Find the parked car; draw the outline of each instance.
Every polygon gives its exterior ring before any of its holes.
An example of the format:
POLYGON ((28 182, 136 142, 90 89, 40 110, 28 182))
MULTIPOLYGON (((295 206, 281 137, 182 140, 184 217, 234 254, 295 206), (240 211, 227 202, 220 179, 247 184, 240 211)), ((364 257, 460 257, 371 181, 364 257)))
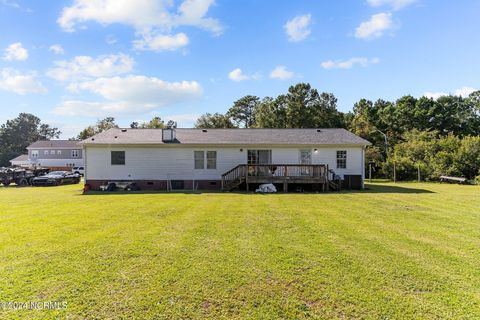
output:
POLYGON ((73 168, 72 172, 81 176, 84 176, 85 172, 85 168, 83 167, 73 167, 73 168))
POLYGON ((33 168, 29 169, 17 167, 9 167, 7 168, 0 168, 0 184, 3 184, 4 186, 8 186, 13 183, 21 187, 30 185, 33 179, 38 176, 43 175, 49 172, 49 168, 33 168))
POLYGON ((80 183, 81 179, 79 174, 74 173, 66 171, 53 171, 43 176, 37 177, 32 179, 32 186, 56 186, 66 184, 76 184, 80 183))

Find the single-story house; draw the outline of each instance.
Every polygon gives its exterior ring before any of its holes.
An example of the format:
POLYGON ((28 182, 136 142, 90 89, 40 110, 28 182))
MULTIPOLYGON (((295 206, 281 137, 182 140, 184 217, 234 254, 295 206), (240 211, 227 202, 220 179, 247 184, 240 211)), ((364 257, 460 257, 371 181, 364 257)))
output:
POLYGON ((36 141, 27 147, 28 153, 28 161, 31 166, 38 166, 50 168, 52 170, 70 170, 74 167, 84 167, 83 147, 79 141, 67 140, 46 140, 44 141, 36 141))
POLYGON ((30 166, 30 162, 28 158, 28 154, 23 154, 25 155, 21 155, 15 158, 10 160, 11 165, 13 166, 24 167, 28 167, 30 166))
POLYGON ((359 188, 363 187, 365 148, 369 142, 344 129, 188 129, 182 128, 154 129, 132 129, 113 128, 82 141, 85 163, 85 182, 93 190, 108 182, 129 181, 136 182, 141 189, 217 189, 230 190, 236 188, 251 188, 262 183, 273 183, 285 191, 293 187, 298 188, 298 184, 313 184, 328 189, 329 184, 342 179, 359 188))

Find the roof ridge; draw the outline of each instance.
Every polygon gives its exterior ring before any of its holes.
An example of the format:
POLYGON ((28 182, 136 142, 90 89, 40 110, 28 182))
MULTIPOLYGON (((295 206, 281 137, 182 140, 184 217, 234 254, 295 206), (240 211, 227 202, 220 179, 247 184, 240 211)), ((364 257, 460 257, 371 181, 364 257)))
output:
MULTIPOLYGON (((339 127, 331 128, 326 128, 317 127, 313 128, 176 128, 174 129, 181 130, 345 130, 349 131, 347 129, 339 127)), ((167 129, 165 128, 134 128, 124 127, 120 127, 118 128, 111 128, 102 132, 105 132, 112 129, 119 130, 158 130, 167 129)))
POLYGON ((81 144, 131 144, 190 145, 208 144, 231 145, 333 145, 368 145, 369 142, 344 128, 215 128, 211 129, 195 128, 177 128, 176 138, 175 141, 167 142, 163 142, 162 130, 158 129, 138 128, 112 128, 83 141, 81 144))

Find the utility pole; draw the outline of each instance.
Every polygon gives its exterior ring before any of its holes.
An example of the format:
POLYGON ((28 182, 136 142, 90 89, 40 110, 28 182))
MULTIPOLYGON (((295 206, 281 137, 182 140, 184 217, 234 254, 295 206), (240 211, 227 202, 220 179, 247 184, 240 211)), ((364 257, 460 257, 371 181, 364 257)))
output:
POLYGON ((370 161, 369 166, 369 181, 371 184, 372 180, 372 164, 370 161))
POLYGON ((378 129, 377 129, 373 132, 378 132, 382 134, 384 138, 385 146, 386 158, 388 158, 388 142, 387 135, 383 132, 378 129))
POLYGON ((394 159, 393 166, 393 175, 394 183, 396 183, 396 162, 394 159))
MULTIPOLYGON (((388 159, 389 154, 388 151, 388 139, 386 134, 378 129, 377 129, 373 132, 378 132, 382 134, 384 138, 385 146, 386 157, 385 158, 386 162, 388 159)), ((396 182, 396 175, 395 160, 394 162, 394 178, 393 176, 394 182, 396 182)))

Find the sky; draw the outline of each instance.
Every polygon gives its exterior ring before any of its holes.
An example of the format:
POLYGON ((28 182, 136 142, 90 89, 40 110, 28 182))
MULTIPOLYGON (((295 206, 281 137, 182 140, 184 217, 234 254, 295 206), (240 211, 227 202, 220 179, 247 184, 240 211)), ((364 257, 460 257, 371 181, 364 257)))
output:
POLYGON ((362 98, 394 100, 404 95, 437 97, 443 94, 467 95, 480 87, 480 0, 340 0, 98 0, 37 1, 17 0, 0 0, 0 124, 22 112, 32 113, 61 130, 63 139, 76 136, 80 130, 106 116, 114 116, 121 127, 136 121, 146 121, 156 116, 177 121, 179 127, 191 127, 200 114, 219 112, 223 113, 238 99, 246 95, 275 96, 287 92, 289 86, 306 81, 321 92, 332 92, 338 99, 338 110, 351 111, 355 102, 362 98))

